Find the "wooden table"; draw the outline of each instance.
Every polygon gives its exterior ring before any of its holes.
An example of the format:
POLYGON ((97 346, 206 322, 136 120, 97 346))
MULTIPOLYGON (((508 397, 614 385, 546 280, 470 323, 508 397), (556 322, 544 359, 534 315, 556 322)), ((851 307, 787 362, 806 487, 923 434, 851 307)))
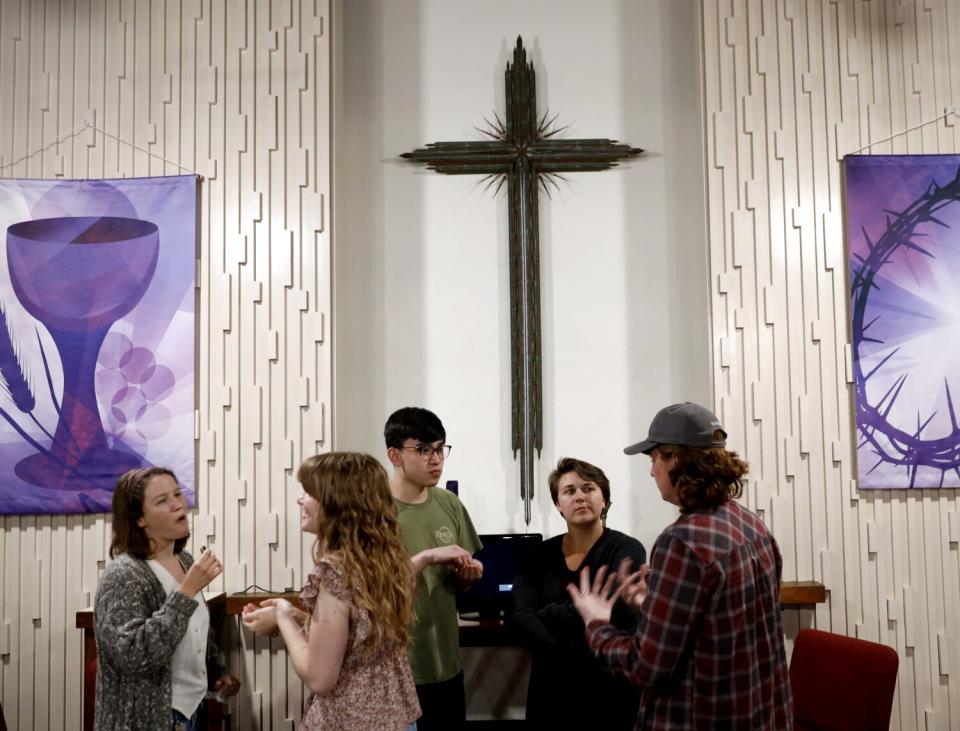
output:
MULTIPOLYGON (((97 654, 93 628, 93 608, 79 611, 76 615, 76 626, 84 630, 83 645, 84 650, 83 663, 83 731, 92 731, 94 709, 97 654)), ((225 616, 238 616, 247 603, 258 603, 264 599, 282 597, 302 608, 298 593, 271 594, 265 593, 236 593, 228 595, 220 593, 206 598, 211 617, 211 625, 218 631, 225 616)), ((479 622, 462 622, 460 628, 460 645, 466 647, 489 646, 508 646, 517 644, 516 639, 505 630, 500 620, 483 620, 479 622)), ((826 601, 826 589, 822 583, 810 581, 783 582, 781 586, 781 606, 785 609, 808 609, 826 601)), ((222 728, 223 710, 222 705, 212 700, 207 703, 209 728, 222 728)))
POLYGON ((826 588, 822 583, 811 581, 797 581, 793 582, 781 582, 781 606, 785 609, 791 609, 812 608, 815 604, 826 603, 826 588))
POLYGON ((261 593, 257 592, 247 593, 243 592, 225 595, 225 599, 224 608, 226 616, 233 616, 241 614, 243 606, 249 603, 259 604, 263 600, 268 599, 283 598, 289 601, 300 609, 304 608, 300 601, 298 592, 276 593, 261 593))

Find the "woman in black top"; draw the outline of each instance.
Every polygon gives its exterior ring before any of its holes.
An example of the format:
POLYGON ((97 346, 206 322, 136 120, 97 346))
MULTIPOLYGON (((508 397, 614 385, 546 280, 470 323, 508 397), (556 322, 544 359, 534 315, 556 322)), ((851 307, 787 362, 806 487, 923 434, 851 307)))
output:
MULTIPOLYGON (((603 729, 632 729, 636 719, 640 691, 626 682, 603 671, 587 647, 583 623, 570 600, 566 587, 571 583, 577 584, 581 568, 588 565, 593 576, 602 565, 615 572, 623 558, 630 558, 635 569, 645 562, 645 550, 638 541, 622 533, 605 527, 604 520, 610 504, 609 481, 601 469, 578 459, 562 458, 549 478, 551 497, 567 524, 567 532, 546 541, 531 550, 513 585, 513 612, 510 623, 530 652, 532 664, 525 717, 539 727, 574 728, 581 723, 593 728, 602 719, 603 729)), ((636 618, 624 604, 618 601, 613 610, 612 623, 619 628, 631 632, 635 630, 636 618)))

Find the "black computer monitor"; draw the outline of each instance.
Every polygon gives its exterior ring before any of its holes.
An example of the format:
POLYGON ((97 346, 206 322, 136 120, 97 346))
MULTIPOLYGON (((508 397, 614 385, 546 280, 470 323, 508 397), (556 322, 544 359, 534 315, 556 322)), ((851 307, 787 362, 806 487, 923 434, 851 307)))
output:
POLYGON ((488 618, 500 617, 509 612, 511 605, 511 591, 515 575, 521 567, 530 548, 542 542, 542 534, 483 534, 479 536, 484 546, 474 556, 484 564, 483 577, 457 596, 457 607, 461 615, 476 613, 479 617, 488 618))

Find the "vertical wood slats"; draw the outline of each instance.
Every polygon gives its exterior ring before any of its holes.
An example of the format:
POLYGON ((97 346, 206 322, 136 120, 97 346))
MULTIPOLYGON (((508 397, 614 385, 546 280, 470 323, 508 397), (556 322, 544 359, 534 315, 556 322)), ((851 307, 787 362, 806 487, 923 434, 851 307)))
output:
MULTIPOLYGON (((707 190, 714 216, 707 222, 711 265, 715 399, 724 409, 732 444, 742 448, 753 469, 746 500, 773 526, 783 549, 786 579, 808 580, 821 573, 830 591, 828 603, 788 618, 788 626, 808 625, 881 642, 897 648, 901 661, 892 729, 954 728, 960 723, 960 678, 954 672, 960 604, 960 561, 956 547, 960 531, 956 491, 858 492, 853 468, 854 430, 850 409, 851 353, 847 338, 847 290, 840 167, 844 154, 937 115, 960 101, 960 51, 957 46, 960 17, 952 0, 823 0, 764 2, 706 0, 703 9, 707 190), (754 222, 748 226, 738 194, 744 190, 754 222)), ((875 153, 956 153, 960 148, 956 119, 925 126, 872 148, 875 153)))
MULTIPOLYGON (((330 310, 330 238, 325 226, 330 187, 330 3, 325 0, 239 3, 227 0, 182 3, 178 0, 4 0, 0 13, 0 177, 95 178, 179 174, 182 170, 83 126, 86 122, 202 174, 199 287, 198 508, 193 518, 193 547, 210 546, 223 558, 226 571, 211 587, 236 592, 251 583, 279 589, 300 583, 310 556, 295 516, 296 481, 291 469, 324 442, 330 425, 331 353, 323 328, 330 310), (9 163, 77 129, 82 132, 14 165, 9 163)), ((0 693, 8 727, 25 731, 80 728, 81 638, 73 613, 92 602, 110 539, 108 516, 22 516, 1 519, 0 562, 4 591, 0 597, 0 693)), ((254 649, 253 642, 243 642, 230 661, 246 685, 233 705, 235 728, 289 728, 302 704, 302 687, 278 648, 254 649)))

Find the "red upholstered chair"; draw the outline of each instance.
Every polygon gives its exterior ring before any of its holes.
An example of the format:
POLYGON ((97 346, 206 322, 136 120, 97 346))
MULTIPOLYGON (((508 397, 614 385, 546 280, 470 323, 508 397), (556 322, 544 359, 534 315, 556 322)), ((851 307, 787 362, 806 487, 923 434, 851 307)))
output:
POLYGON ((795 731, 888 731, 899 661, 896 651, 884 645, 812 629, 803 629, 797 635, 790 664, 790 678, 793 694, 795 731))

